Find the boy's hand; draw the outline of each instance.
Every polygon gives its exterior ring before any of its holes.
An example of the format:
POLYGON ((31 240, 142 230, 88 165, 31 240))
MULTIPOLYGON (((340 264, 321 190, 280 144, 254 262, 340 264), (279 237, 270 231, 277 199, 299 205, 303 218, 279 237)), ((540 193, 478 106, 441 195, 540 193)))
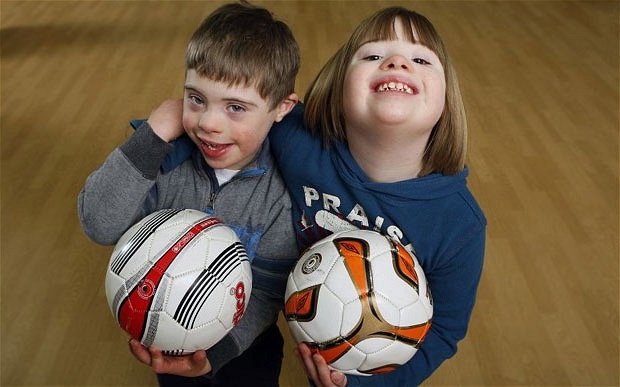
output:
POLYGON ((308 377, 312 380, 317 387, 345 387, 347 382, 346 374, 330 369, 323 357, 318 354, 313 354, 309 347, 305 344, 301 343, 295 350, 295 353, 300 360, 308 377))
POLYGON ((178 99, 176 100, 165 100, 162 104, 152 111, 148 119, 149 124, 157 135, 165 141, 168 142, 172 141, 185 133, 182 120, 183 114, 183 99, 178 99))
POLYGON ((206 351, 202 350, 196 352, 190 355, 184 356, 166 356, 158 349, 153 347, 147 348, 142 345, 136 340, 132 338, 129 342, 130 351, 139 361, 151 367, 155 373, 162 374, 169 374, 188 377, 195 377, 205 375, 211 371, 211 366, 206 356, 206 351))

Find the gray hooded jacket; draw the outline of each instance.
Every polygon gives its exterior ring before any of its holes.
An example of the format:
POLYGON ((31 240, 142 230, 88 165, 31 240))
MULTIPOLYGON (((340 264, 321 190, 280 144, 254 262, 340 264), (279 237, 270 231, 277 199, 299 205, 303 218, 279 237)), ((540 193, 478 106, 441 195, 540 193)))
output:
POLYGON ((215 373, 227 362, 247 349, 258 335, 275 322, 282 307, 287 277, 298 256, 291 216, 291 202, 281 177, 274 163, 266 140, 256 160, 238 173, 228 182, 221 186, 217 182, 214 172, 206 163, 196 146, 188 160, 168 171, 161 167, 174 146, 158 138, 146 121, 142 121, 126 142, 112 152, 103 164, 89 176, 78 198, 78 214, 83 229, 87 236, 99 244, 114 245, 127 229, 145 216, 157 210, 170 208, 200 210, 217 217, 236 231, 247 250, 252 267, 253 280, 251 296, 246 312, 240 323, 223 339, 207 351, 207 355, 215 373))

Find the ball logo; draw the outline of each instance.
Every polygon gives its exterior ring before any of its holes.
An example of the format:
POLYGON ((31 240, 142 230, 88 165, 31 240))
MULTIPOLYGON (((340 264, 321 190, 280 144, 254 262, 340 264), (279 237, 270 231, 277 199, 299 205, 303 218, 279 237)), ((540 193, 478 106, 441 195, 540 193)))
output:
POLYGON ((340 241, 339 246, 344 249, 352 253, 360 255, 364 253, 363 252, 359 250, 356 244, 345 241, 340 241))
POLYGON ((298 312, 304 309, 308 300, 310 293, 304 293, 299 299, 297 304, 296 311, 297 312, 298 312))
POLYGON ((406 260, 401 256, 399 256, 399 262, 403 270, 404 270, 412 277, 417 277, 416 272, 415 274, 415 269, 411 263, 406 260))
POLYGON ((185 246, 188 242, 192 240, 195 235, 195 233, 191 231, 190 231, 184 235, 181 240, 180 240, 172 247, 172 251, 176 253, 180 252, 185 246))
POLYGON ((313 272, 320 266, 322 259, 321 255, 317 253, 318 254, 313 254, 306 259, 303 264, 301 269, 304 274, 309 274, 313 272))
POLYGON ((208 218, 208 219, 200 223, 200 226, 205 228, 209 228, 218 224, 221 224, 221 220, 220 220, 217 218, 208 218))
POLYGON ((245 307, 246 296, 244 283, 240 281, 237 284, 234 290, 231 288, 231 294, 233 291, 237 301, 236 304, 236 311, 233 316, 233 325, 236 326, 240 321, 244 313, 245 307))
POLYGON ((137 292, 140 298, 144 299, 145 300, 149 299, 154 294, 155 288, 155 284, 149 279, 145 279, 141 281, 140 282, 137 288, 137 292))

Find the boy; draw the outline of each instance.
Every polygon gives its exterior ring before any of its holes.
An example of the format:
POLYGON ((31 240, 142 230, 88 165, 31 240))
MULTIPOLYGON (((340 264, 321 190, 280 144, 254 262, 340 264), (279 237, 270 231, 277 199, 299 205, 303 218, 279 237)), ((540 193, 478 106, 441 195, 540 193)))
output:
POLYGON ((281 120, 297 103, 294 86, 299 64, 299 48, 286 23, 278 21, 265 9, 243 3, 223 5, 207 17, 191 38, 186 53, 186 81, 183 101, 166 101, 152 112, 147 121, 140 122, 132 136, 110 154, 102 166, 90 175, 78 199, 78 212, 84 232, 97 243, 114 244, 126 229, 148 214, 162 208, 194 208, 216 216, 235 229, 246 249, 252 263, 253 287, 247 310, 239 325, 213 347, 186 357, 165 357, 155 348, 146 349, 135 340, 129 340, 130 348, 135 357, 154 369, 162 386, 202 385, 209 386, 277 386, 281 366, 283 341, 276 325, 277 317, 282 305, 287 276, 298 256, 292 225, 290 199, 272 159, 266 137, 273 123, 281 120), (163 161, 174 146, 168 143, 185 133, 197 145, 190 158, 172 170, 166 170, 163 161))

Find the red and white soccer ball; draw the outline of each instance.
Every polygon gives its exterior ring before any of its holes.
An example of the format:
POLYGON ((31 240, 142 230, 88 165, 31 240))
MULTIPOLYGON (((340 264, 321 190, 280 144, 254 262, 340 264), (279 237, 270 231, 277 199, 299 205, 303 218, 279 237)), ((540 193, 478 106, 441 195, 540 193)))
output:
POLYGON ((399 243, 374 231, 354 230, 333 234, 319 241, 306 250, 289 276, 285 297, 285 316, 293 336, 298 343, 305 342, 312 350, 321 354, 332 368, 349 374, 360 375, 369 375, 389 372, 408 361, 415 354, 430 328, 433 313, 432 300, 425 276, 415 256, 411 254, 399 243))
POLYGON ((145 346, 156 346, 169 355, 182 355, 211 347, 227 334, 241 319, 250 297, 252 276, 250 264, 245 250, 234 231, 219 220, 199 211, 186 209, 182 210, 163 210, 150 214, 132 227, 121 237, 112 254, 105 279, 106 296, 113 315, 122 328, 145 346))

